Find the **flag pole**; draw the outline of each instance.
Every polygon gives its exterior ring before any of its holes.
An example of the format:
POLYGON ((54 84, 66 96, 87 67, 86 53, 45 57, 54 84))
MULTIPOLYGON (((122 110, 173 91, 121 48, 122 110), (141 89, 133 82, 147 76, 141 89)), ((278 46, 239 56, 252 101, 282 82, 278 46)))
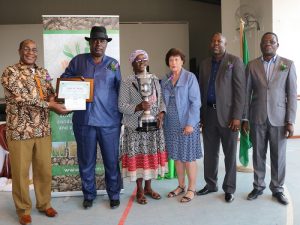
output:
POLYGON ((239 28, 240 34, 240 56, 243 60, 243 40, 244 26, 245 23, 241 17, 240 19, 240 30, 239 28))
MULTIPOLYGON (((240 19, 240 25, 239 29, 240 33, 240 56, 243 60, 243 61, 246 65, 248 62, 248 54, 246 58, 244 52, 245 51, 249 51, 245 49, 245 46, 247 46, 247 43, 243 43, 247 41, 246 40, 244 36, 245 32, 244 31, 244 27, 245 23, 241 17, 240 19)), ((241 152, 241 148, 243 148, 243 150, 245 150, 244 148, 247 148, 247 150, 249 146, 247 147, 245 145, 249 140, 249 133, 246 137, 240 133, 240 148, 239 157, 241 161, 241 153, 243 157, 245 153, 248 161, 248 150, 245 152, 241 152)), ((247 161, 246 165, 244 161, 244 165, 241 165, 237 166, 237 171, 240 172, 249 173, 253 172, 253 169, 248 167, 247 166, 248 162, 247 161)))

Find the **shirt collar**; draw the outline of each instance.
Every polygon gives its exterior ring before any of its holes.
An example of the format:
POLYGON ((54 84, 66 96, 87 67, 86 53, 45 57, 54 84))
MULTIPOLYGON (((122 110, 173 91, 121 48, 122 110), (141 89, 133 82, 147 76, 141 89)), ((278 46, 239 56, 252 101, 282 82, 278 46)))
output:
MULTIPOLYGON (((20 69, 25 69, 23 70, 27 69, 31 69, 31 67, 30 67, 22 62, 23 61, 19 61, 18 66, 20 69)), ((32 68, 35 69, 39 68, 38 67, 35 63, 32 68)))
POLYGON ((261 61, 265 63, 269 63, 270 62, 275 63, 277 57, 277 53, 275 56, 273 56, 269 62, 264 60, 263 56, 261 56, 261 61))
POLYGON ((212 63, 219 63, 223 60, 224 56, 225 58, 226 50, 219 61, 218 62, 214 56, 212 56, 212 63))

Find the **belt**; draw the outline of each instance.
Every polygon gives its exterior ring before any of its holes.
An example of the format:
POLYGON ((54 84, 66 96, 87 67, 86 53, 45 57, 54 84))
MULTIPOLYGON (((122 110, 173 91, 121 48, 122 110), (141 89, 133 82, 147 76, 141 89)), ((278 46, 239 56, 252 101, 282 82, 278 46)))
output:
POLYGON ((207 106, 212 108, 215 109, 216 109, 216 104, 207 103, 207 106))

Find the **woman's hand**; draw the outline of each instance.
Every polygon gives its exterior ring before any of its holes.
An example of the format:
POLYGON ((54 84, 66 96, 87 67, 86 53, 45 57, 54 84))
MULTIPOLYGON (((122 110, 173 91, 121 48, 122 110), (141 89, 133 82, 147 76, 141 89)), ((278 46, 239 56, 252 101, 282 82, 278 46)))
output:
POLYGON ((160 130, 161 129, 163 125, 163 121, 165 112, 160 112, 157 116, 157 126, 160 130))
POLYGON ((141 103, 136 106, 135 111, 135 112, 145 110, 143 111, 150 110, 151 105, 150 104, 148 101, 142 101, 141 103))
POLYGON ((183 134, 186 135, 190 135, 193 131, 193 127, 189 125, 185 126, 185 127, 183 131, 183 134))

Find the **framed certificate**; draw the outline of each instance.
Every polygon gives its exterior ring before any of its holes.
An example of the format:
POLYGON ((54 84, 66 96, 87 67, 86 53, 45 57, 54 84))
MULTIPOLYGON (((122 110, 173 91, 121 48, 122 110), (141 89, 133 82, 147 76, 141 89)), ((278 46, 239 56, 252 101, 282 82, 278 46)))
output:
POLYGON ((94 89, 94 80, 91 78, 86 78, 83 80, 79 77, 76 77, 72 78, 59 78, 57 79, 56 88, 57 100, 60 101, 65 101, 65 99, 85 99, 87 103, 88 102, 92 102, 93 101, 94 89))

